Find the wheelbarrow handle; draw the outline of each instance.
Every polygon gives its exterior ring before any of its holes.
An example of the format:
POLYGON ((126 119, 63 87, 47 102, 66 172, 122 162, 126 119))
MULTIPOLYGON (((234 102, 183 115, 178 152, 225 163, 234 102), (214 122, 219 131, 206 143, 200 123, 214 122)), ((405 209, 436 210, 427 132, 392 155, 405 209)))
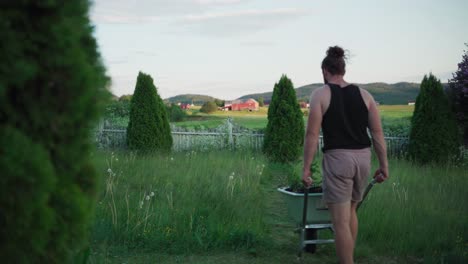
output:
POLYGON ((304 195, 303 212, 303 218, 302 220, 303 228, 305 228, 307 224, 307 215, 308 201, 309 187, 305 187, 304 191, 304 195))
POLYGON ((372 188, 377 182, 377 181, 374 177, 373 179, 368 185, 366 188, 361 201, 358 204, 356 210, 358 210, 362 203, 365 199, 367 196, 369 192, 372 188))

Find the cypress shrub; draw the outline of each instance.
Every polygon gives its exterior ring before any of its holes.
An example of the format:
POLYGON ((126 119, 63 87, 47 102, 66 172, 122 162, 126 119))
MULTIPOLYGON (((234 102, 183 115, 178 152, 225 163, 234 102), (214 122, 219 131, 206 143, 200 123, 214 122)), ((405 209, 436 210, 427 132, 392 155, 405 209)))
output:
POLYGON ((303 116, 299 105, 296 98, 296 94, 291 80, 284 74, 278 83, 275 84, 271 102, 268 111, 268 123, 265 131, 264 148, 264 152, 271 161, 284 163, 294 161, 298 159, 301 153, 303 145, 305 132, 303 116))
POLYGON ((127 142, 129 149, 136 150, 143 152, 151 152, 155 151, 170 152, 173 142, 166 107, 158 93, 151 76, 145 73, 139 72, 134 93, 131 100, 130 115, 127 131, 127 142))
POLYGON ((94 126, 107 94, 106 86, 108 80, 92 33, 93 29, 88 17, 88 1, 41 1, 26 0, 22 1, 11 1, 0 8, 0 49, 2 61, 0 65, 0 260, 5 263, 69 263, 74 255, 86 246, 88 229, 95 202, 97 175, 90 160, 91 140, 90 128, 94 126))
POLYGON ((459 153, 460 139, 454 115, 451 111, 447 97, 443 91, 442 83, 433 75, 429 73, 429 76, 425 76, 421 84, 419 94, 416 100, 415 108, 411 122, 411 126, 409 148, 409 158, 414 161, 421 164, 446 162, 458 156, 459 153))
POLYGON ((458 70, 453 74, 453 78, 449 82, 450 99, 452 106, 452 110, 455 114, 460 131, 463 136, 464 144, 466 146, 468 146, 468 50, 465 50, 463 55, 462 60, 458 65, 458 70))

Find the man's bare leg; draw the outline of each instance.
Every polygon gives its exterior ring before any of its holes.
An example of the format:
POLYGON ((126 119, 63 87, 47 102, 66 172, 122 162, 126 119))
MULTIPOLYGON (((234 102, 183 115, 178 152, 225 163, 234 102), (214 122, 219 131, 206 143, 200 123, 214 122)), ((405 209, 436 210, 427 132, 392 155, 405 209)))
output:
MULTIPOLYGON (((358 203, 356 202, 351 202, 350 219, 350 228, 353 239, 354 245, 355 245, 358 232, 358 220, 356 210, 358 203)), ((353 246, 353 250, 354 252, 354 248, 353 246)))
POLYGON ((352 235, 350 226, 351 204, 349 201, 344 203, 336 204, 330 204, 328 205, 332 218, 332 222, 334 227, 335 233, 335 242, 336 250, 339 260, 341 264, 353 264, 354 239, 352 235))

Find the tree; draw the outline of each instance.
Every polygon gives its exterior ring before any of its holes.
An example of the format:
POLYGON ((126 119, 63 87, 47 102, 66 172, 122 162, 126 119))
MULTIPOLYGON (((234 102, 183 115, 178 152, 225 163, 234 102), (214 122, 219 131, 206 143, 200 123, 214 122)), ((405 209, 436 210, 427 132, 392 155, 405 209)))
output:
POLYGON ((215 101, 214 101, 218 107, 223 107, 225 103, 225 101, 223 101, 225 100, 215 99, 215 101))
POLYGON ((409 156, 411 160, 421 164, 425 164, 435 162, 447 162, 459 154, 460 139, 454 115, 451 111, 447 97, 443 91, 442 83, 433 75, 429 73, 429 76, 425 76, 421 84, 419 94, 416 100, 414 113, 411 122, 411 126, 409 148, 409 156))
MULTIPOLYGON (((468 50, 465 50, 463 55, 462 60, 458 65, 458 70, 453 74, 453 78, 449 82, 449 91, 450 99, 452 106, 452 110, 455 114, 459 128, 463 137, 465 145, 468 145, 468 50)), ((465 45, 468 47, 468 44, 465 45)))
POLYGON ((211 113, 216 111, 218 107, 215 102, 209 101, 203 104, 200 110, 200 112, 207 113, 211 113))
POLYGON ((39 1, 25 0, 21 1, 10 1, 0 9, 0 49, 2 61, 0 65, 0 256, 3 263, 70 263, 72 257, 86 245, 88 230, 95 202, 98 177, 90 158, 91 142, 91 128, 95 126, 106 97, 110 95, 107 90, 108 79, 93 34, 93 27, 88 17, 89 1, 39 1))
POLYGON ((264 148, 264 152, 271 161, 284 163, 297 160, 300 155, 303 144, 305 131, 303 117, 299 104, 297 103, 296 94, 291 80, 284 74, 278 83, 275 84, 271 102, 268 111, 268 123, 265 131, 264 148))
POLYGON ((157 151, 168 152, 171 150, 173 142, 166 107, 158 93, 151 76, 142 72, 139 72, 133 96, 131 100, 130 113, 130 117, 127 129, 127 143, 129 148, 133 150, 138 150, 142 152, 150 152, 157 151))
POLYGON ((263 107, 264 105, 264 98, 263 97, 259 97, 258 102, 260 107, 263 107))
POLYGON ((122 102, 126 102, 130 103, 132 96, 133 95, 124 95, 120 96, 118 100, 122 102))

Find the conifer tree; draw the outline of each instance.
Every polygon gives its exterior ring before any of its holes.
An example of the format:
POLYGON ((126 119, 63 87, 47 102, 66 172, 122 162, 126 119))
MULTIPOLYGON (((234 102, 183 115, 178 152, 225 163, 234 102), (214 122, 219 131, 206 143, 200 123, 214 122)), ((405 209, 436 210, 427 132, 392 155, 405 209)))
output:
POLYGON ((453 78, 449 82, 450 100, 452 104, 452 109, 455 114, 460 132, 462 134, 465 146, 468 146, 468 50, 466 50, 462 57, 462 61, 458 65, 458 70, 453 74, 453 78))
POLYGON ((271 102, 268 111, 268 124, 265 132, 264 147, 264 152, 271 161, 284 163, 294 161, 298 159, 302 151, 305 130, 303 116, 299 105, 297 101, 296 94, 291 80, 284 74, 278 83, 275 84, 271 102))
POLYGON ((438 79, 430 73, 429 76, 425 76, 421 84, 419 94, 417 98, 411 124, 409 148, 409 156, 411 160, 421 164, 444 162, 448 161, 456 157, 459 153, 460 139, 454 115, 451 111, 447 97, 443 91, 442 85, 438 79))
POLYGON ((150 152, 157 151, 168 152, 171 150, 173 142, 169 122, 168 114, 163 101, 157 92, 151 76, 139 71, 134 93, 131 100, 130 113, 130 118, 127 129, 127 144, 130 149, 134 150, 138 150, 142 152, 150 152))
POLYGON ((0 8, 0 105, 0 258, 3 263, 70 263, 73 256, 86 245, 88 229, 95 202, 97 175, 90 157, 91 143, 91 130, 95 125, 105 97, 109 95, 106 88, 108 82, 93 33, 93 27, 88 17, 89 2, 80 0, 56 1, 42 1, 24 0, 20 1, 9 1, 0 8))

